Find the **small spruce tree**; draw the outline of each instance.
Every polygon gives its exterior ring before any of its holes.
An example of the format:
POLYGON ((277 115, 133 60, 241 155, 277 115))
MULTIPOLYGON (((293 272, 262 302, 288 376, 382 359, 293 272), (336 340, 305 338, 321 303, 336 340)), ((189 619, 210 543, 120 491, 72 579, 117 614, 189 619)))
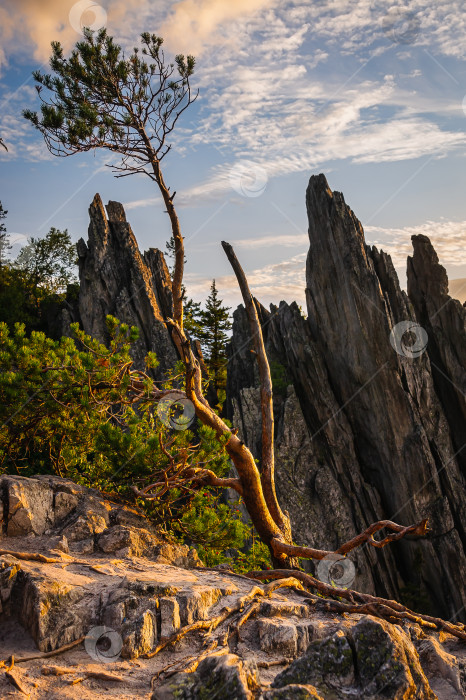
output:
POLYGON ((223 300, 219 298, 215 278, 212 282, 210 294, 206 301, 205 308, 200 314, 201 328, 199 334, 199 338, 214 387, 221 404, 222 398, 221 392, 225 392, 226 384, 226 371, 227 363, 226 344, 228 340, 228 333, 232 326, 229 313, 230 308, 223 305, 223 300))

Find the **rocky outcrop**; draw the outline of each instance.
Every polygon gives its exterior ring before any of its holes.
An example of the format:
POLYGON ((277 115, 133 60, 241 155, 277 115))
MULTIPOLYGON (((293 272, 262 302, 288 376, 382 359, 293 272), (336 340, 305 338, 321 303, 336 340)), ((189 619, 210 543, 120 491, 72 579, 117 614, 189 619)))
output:
MULTIPOLYGON (((431 354, 435 341, 429 327, 418 329, 422 322, 412 276, 409 297, 401 290, 390 256, 365 244, 362 226, 339 193, 331 191, 324 176, 311 177, 306 196, 310 244, 306 270, 307 319, 295 304, 259 309, 275 387, 277 488, 282 505, 289 511, 297 540, 320 548, 333 549, 375 521, 388 518, 408 525, 428 517, 432 532, 426 539, 406 540, 379 551, 367 546, 352 554, 357 578, 350 584, 360 590, 406 601, 410 605, 448 617, 464 619, 466 562, 466 486, 458 460, 458 441, 446 402, 433 376, 431 354)), ((233 337, 229 349, 228 416, 260 458, 260 406, 256 387, 258 382, 244 309, 240 307, 234 314, 233 337)), ((460 323, 461 304, 452 302, 448 314, 456 313, 456 321, 443 322, 443 353, 453 355, 452 348, 465 347, 464 321, 460 323)), ((457 371, 458 365, 449 357, 449 372, 457 371)), ((464 441, 465 420, 457 422, 464 441)))
POLYGON ((140 337, 131 350, 137 368, 143 367, 145 357, 149 351, 155 352, 160 362, 158 376, 173 366, 177 359, 177 354, 165 322, 166 318, 171 315, 171 285, 169 273, 162 253, 152 248, 142 256, 139 250, 135 236, 126 218, 123 206, 117 202, 109 202, 105 210, 98 193, 89 208, 90 220, 87 245, 82 238, 78 243, 80 288, 79 299, 79 314, 84 331, 102 342, 109 341, 104 318, 109 314, 128 324, 139 327, 140 337))
POLYGON ((452 438, 457 454, 457 458, 463 468, 463 472, 466 476, 466 430, 466 306, 448 294, 448 278, 445 268, 439 264, 438 257, 429 239, 423 235, 412 236, 414 253, 412 257, 408 257, 408 294, 413 304, 418 321, 426 331, 429 339, 428 351, 436 390, 441 400, 450 426, 452 438))
MULTIPOLYGON (((466 691, 466 646, 456 638, 407 621, 396 626, 367 615, 338 615, 327 611, 325 600, 301 590, 288 581, 274 590, 231 571, 206 569, 188 549, 163 540, 137 510, 110 501, 100 493, 54 477, 23 478, 10 476, 0 479, 3 509, 0 548, 0 661, 15 657, 13 676, 31 699, 75 697, 77 682, 82 700, 103 695, 111 700, 125 697, 159 700, 212 700, 224 696, 234 700, 291 700, 312 698, 332 700, 354 697, 370 700, 414 698, 429 700, 460 700, 466 691), (78 546, 92 532, 94 551, 78 546), (66 644, 72 645, 57 658, 48 654, 66 644), (134 537, 129 543, 121 534, 124 529, 134 537), (194 628, 184 634, 194 624, 204 632, 201 636, 194 628), (175 633, 180 639, 166 642, 175 633)), ((7 697, 12 690, 10 677, 0 672, 0 697, 7 697)))

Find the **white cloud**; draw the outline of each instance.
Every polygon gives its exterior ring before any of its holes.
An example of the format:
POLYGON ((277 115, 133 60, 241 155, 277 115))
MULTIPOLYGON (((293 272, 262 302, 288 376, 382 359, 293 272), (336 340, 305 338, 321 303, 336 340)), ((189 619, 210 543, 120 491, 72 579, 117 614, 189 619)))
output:
MULTIPOLYGON (((267 306, 271 303, 278 304, 282 299, 289 302, 296 301, 301 305, 305 306, 305 265, 306 253, 301 253, 281 262, 268 265, 260 269, 245 270, 251 292, 263 304, 267 306)), ((221 276, 216 276, 216 284, 220 295, 226 304, 234 308, 242 301, 235 274, 221 276)), ((185 276, 186 285, 189 295, 196 299, 206 298, 209 292, 211 280, 203 275, 191 273, 185 276)))
POLYGON ((232 242, 235 247, 247 249, 278 247, 289 247, 294 248, 304 246, 309 247, 309 238, 307 233, 301 233, 303 234, 279 235, 272 234, 246 239, 237 239, 232 242))
POLYGON ((407 256, 412 254, 411 236, 421 234, 429 237, 442 265, 447 266, 463 265, 465 261, 466 239, 466 221, 455 221, 442 220, 438 221, 427 221, 419 225, 402 228, 387 228, 371 226, 364 227, 367 242, 380 248, 391 255, 395 267, 405 268, 407 256))
MULTIPOLYGON (((412 254, 411 236, 422 234, 429 237, 438 255, 440 263, 448 268, 449 276, 454 279, 454 268, 464 265, 466 245, 466 221, 441 221, 427 221, 416 226, 401 228, 386 228, 371 226, 365 226, 365 235, 367 243, 375 246, 391 255, 395 267, 401 272, 406 269, 407 256, 412 254)), ((295 301, 305 308, 305 269, 306 251, 262 268, 246 270, 249 286, 252 292, 264 305, 277 304, 282 300, 289 302, 295 301)), ((254 239, 240 239, 233 242, 235 248, 253 249, 265 246, 299 247, 304 244, 307 250, 309 240, 306 234, 293 234, 291 235, 267 235, 254 239)), ((216 281, 220 295, 226 303, 234 308, 242 301, 235 275, 216 276, 216 281)), ((205 299, 209 293, 211 278, 204 275, 191 273, 186 275, 186 283, 189 295, 196 299, 205 299)), ((461 284, 452 284, 452 291, 458 298, 462 298, 461 284)), ((403 273, 400 282, 404 282, 403 273)))

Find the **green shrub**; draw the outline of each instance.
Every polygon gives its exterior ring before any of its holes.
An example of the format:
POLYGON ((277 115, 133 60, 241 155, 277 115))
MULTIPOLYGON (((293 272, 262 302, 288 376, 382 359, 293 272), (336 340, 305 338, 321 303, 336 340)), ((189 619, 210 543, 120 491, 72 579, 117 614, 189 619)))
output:
MULTIPOLYGON (((107 323, 111 340, 108 348, 84 333, 75 323, 72 327, 76 340, 65 336, 56 342, 40 332, 32 332, 28 338, 23 324, 16 324, 12 333, 4 322, 0 324, 0 471, 28 476, 39 473, 54 473, 84 485, 134 501, 133 485, 140 489, 151 483, 177 476, 183 468, 207 467, 220 476, 226 475, 231 467, 228 456, 213 430, 196 422, 187 430, 173 430, 157 414, 157 405, 151 395, 155 385, 146 372, 139 373, 143 389, 137 393, 131 385, 133 375, 130 345, 137 339, 138 331, 107 316, 107 323)), ((223 552, 228 549, 236 549, 238 565, 243 567, 249 555, 240 551, 251 537, 251 527, 241 519, 240 511, 221 502, 222 490, 211 487, 194 488, 192 484, 181 481, 179 486, 162 489, 155 500, 135 499, 147 515, 161 530, 195 546, 210 565, 228 560, 223 552)), ((169 375, 161 388, 168 389, 182 388, 183 367, 178 365, 169 375)), ((146 359, 147 369, 157 366, 157 359, 152 352, 146 359)), ((251 554, 251 563, 257 561, 257 546, 251 554)))

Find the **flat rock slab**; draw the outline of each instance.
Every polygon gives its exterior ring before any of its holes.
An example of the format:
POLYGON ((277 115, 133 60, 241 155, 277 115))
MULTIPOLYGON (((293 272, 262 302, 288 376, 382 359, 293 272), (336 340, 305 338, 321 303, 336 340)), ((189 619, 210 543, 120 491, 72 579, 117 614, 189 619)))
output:
MULTIPOLYGON (((264 590, 265 585, 231 572, 205 569, 189 550, 161 539, 139 512, 105 499, 101 494, 52 477, 30 480, 17 477, 0 477, 0 489, 3 517, 3 534, 0 545, 0 661, 15 655, 14 677, 32 700, 72 698, 143 698, 157 700, 208 700, 225 696, 230 700, 281 700, 359 698, 367 700, 416 698, 420 700, 462 700, 466 695, 466 645, 448 635, 431 633, 414 624, 392 625, 369 616, 351 615, 340 616, 325 611, 325 602, 287 585, 272 592, 264 590), (56 657, 43 656, 77 640, 84 640, 56 657), (203 629, 186 630, 200 621, 203 629), (166 644, 170 636, 180 633, 181 637, 166 644), (241 616, 250 614, 240 627, 241 616)), ((18 693, 0 667, 0 698, 18 693)))

